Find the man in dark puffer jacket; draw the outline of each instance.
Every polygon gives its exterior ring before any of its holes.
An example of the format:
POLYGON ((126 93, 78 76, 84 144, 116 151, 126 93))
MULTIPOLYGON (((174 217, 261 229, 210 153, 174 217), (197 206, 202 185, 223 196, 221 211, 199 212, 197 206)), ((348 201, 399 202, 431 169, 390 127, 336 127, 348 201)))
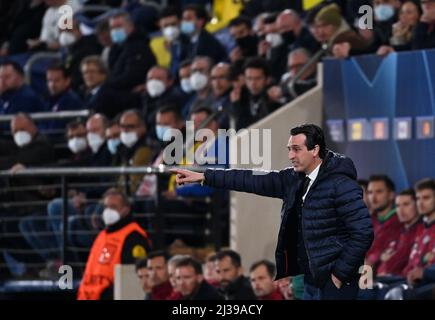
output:
POLYGON ((250 170, 208 170, 204 173, 198 173, 186 170, 175 169, 178 184, 200 182, 213 187, 234 190, 283 199, 283 205, 281 213, 281 223, 276 251, 277 279, 304 273, 304 299, 355 299, 358 291, 359 268, 363 265, 364 257, 373 240, 373 229, 368 211, 362 199, 362 190, 356 182, 356 170, 353 163, 350 159, 326 149, 323 132, 318 126, 310 124, 292 128, 288 145, 289 158, 294 167, 260 174, 250 170))

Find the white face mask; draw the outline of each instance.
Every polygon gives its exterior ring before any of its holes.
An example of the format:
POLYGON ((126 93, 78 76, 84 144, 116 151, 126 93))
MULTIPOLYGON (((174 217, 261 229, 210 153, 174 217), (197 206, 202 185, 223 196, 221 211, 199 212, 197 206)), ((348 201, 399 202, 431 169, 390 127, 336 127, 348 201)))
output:
POLYGON ((76 36, 73 33, 69 32, 62 32, 59 37, 59 43, 62 47, 66 47, 71 45, 75 43, 77 39, 76 40, 76 36))
POLYGON ((191 86, 194 91, 198 91, 201 90, 206 87, 208 80, 208 79, 207 75, 204 74, 199 72, 195 72, 190 76, 190 80, 191 86))
POLYGON ((269 33, 268 35, 267 33, 265 40, 274 48, 282 44, 283 42, 283 40, 281 34, 277 33, 269 33))
POLYGON ((121 142, 126 146, 129 148, 133 146, 138 140, 138 136, 136 132, 121 132, 120 137, 121 142))
POLYGON ((166 39, 171 42, 175 40, 179 37, 180 31, 180 30, 178 27, 174 26, 168 26, 163 29, 163 34, 166 39))
POLYGON ((105 208, 102 215, 102 218, 105 225, 108 226, 112 225, 118 222, 119 221, 121 217, 119 212, 110 208, 105 208))
POLYGON ((88 143, 93 153, 97 153, 99 149, 104 143, 105 140, 99 135, 95 133, 88 133, 87 136, 88 143))
POLYGON ((147 81, 146 86, 148 94, 153 98, 162 95, 166 88, 164 83, 160 80, 154 79, 152 79, 147 81))
POLYGON ((193 90, 191 84, 190 78, 182 78, 180 82, 182 90, 186 93, 191 93, 193 90))
POLYGON ((31 134, 26 131, 18 131, 13 135, 14 141, 18 147, 22 147, 28 144, 32 141, 32 137, 31 134))
POLYGON ((68 144, 69 149, 75 154, 76 154, 83 151, 87 148, 87 142, 85 138, 73 137, 75 138, 69 139, 68 144))

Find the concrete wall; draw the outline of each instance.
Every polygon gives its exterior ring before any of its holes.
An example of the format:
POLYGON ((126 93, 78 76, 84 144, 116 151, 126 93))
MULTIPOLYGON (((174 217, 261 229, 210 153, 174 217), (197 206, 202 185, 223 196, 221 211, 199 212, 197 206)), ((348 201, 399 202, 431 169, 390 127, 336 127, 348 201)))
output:
MULTIPOLYGON (((282 203, 281 199, 274 199, 238 192, 231 192, 230 237, 230 244, 231 248, 241 253, 246 273, 249 269, 250 265, 257 260, 266 258, 274 261, 274 254, 280 220, 280 212, 282 203)), ((321 126, 322 116, 322 75, 319 71, 319 85, 315 88, 289 104, 281 108, 261 121, 250 127, 250 129, 271 129, 271 143, 270 147, 271 161, 271 169, 278 170, 289 166, 287 146, 290 128, 305 123, 313 123, 321 126)), ((245 131, 233 138, 238 142, 249 133, 245 131)), ((251 163, 244 165, 237 164, 231 167, 244 168, 256 167, 251 163)), ((246 148, 239 149, 237 156, 240 164, 240 153, 245 154, 250 151, 246 148)), ((234 157, 230 160, 234 163, 234 157)))
POLYGON ((115 266, 115 272, 114 295, 114 300, 144 300, 145 294, 142 289, 138 278, 135 271, 135 265, 123 265, 119 264, 115 266))

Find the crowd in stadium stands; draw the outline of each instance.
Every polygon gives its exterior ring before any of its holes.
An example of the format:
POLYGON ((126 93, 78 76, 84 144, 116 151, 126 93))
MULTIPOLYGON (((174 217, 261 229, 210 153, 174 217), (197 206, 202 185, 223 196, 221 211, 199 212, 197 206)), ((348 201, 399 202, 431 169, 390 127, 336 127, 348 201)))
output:
MULTIPOLYGON (((46 167, 157 166, 164 163, 165 134, 175 129, 181 130, 185 147, 216 158, 222 154, 228 155, 227 138, 218 136, 218 129, 246 128, 317 85, 317 67, 314 63, 294 81, 301 68, 323 47, 325 57, 345 58, 363 54, 387 55, 391 52, 435 48, 435 0, 325 0, 311 10, 303 10, 303 1, 257 0, 228 4, 238 9, 215 13, 212 1, 186 0, 170 1, 171 6, 162 8, 157 4, 117 0, 31 0, 2 3, 0 38, 0 115, 13 115, 10 125, 0 124, 0 169, 15 172, 23 168, 46 167), (26 81, 22 56, 28 57, 42 51, 60 53, 44 70, 46 79, 42 91, 26 81), (29 114, 44 111, 53 112, 90 110, 88 119, 34 121, 29 114), (186 120, 193 121, 195 130, 204 126, 216 135, 213 144, 186 141, 186 120), (362 28, 358 9, 363 5, 373 6, 373 28, 362 28), (59 6, 70 5, 74 12, 71 28, 61 28, 59 6), (92 4, 108 5, 111 9, 103 14, 82 11, 92 4), (216 32, 210 20, 212 16, 222 22, 222 28, 216 32), (67 153, 56 149, 58 143, 67 147, 67 153)), ((300 278, 283 279, 273 283, 275 268, 269 261, 260 261, 250 267, 250 278, 244 278, 239 254, 225 249, 203 263, 204 267, 193 255, 169 257, 165 252, 149 252, 151 244, 136 244, 150 239, 140 226, 133 225, 132 212, 154 212, 158 178, 152 175, 130 174, 118 178, 107 176, 73 177, 71 181, 91 183, 109 183, 143 200, 127 204, 123 195, 111 193, 122 202, 111 206, 93 201, 108 197, 105 186, 71 188, 68 195, 68 246, 93 249, 98 244, 90 231, 100 232, 98 237, 120 237, 119 231, 127 226, 136 233, 135 240, 125 243, 127 253, 116 247, 117 260, 122 262, 148 255, 148 259, 137 263, 137 272, 148 299, 260 298, 265 299, 300 298, 300 278), (108 217, 104 213, 107 208, 113 209, 108 217)), ((362 184, 367 193, 366 202, 371 212, 376 238, 365 260, 376 272, 375 290, 361 294, 363 298, 383 298, 396 295, 411 297, 434 296, 435 270, 435 189, 433 180, 421 181, 412 189, 395 194, 394 183, 387 177, 379 175, 362 184)), ((7 195, 7 201, 47 201, 46 209, 34 209, 30 206, 3 210, 19 220, 2 222, 2 232, 19 232, 23 237, 16 239, 1 238, 0 248, 32 248, 36 255, 12 254, 4 250, 1 258, 9 267, 12 274, 20 275, 13 266, 19 261, 26 263, 41 261, 49 266, 60 265, 63 201, 57 191, 47 186, 53 181, 45 177, 19 177, 0 180, 0 186, 21 187, 40 185, 40 189, 18 194, 13 192, 7 195)), ((177 186, 174 177, 170 177, 161 185, 162 201, 158 204, 163 212, 204 212, 204 207, 189 198, 212 196, 216 190, 200 185, 177 186)), ((81 297, 106 297, 110 291, 111 282, 104 288, 96 288, 85 281, 92 289, 81 289, 81 297)), ((91 253, 84 278, 93 276, 91 253)), ((184 226, 179 220, 168 220, 168 228, 184 226)), ((184 241, 191 246, 202 245, 196 240, 185 236, 184 241)), ((224 168, 229 164, 226 158, 218 164, 224 168)), ((183 154, 178 164, 188 164, 183 154)), ((196 227, 186 223, 185 229, 196 227)), ((99 276, 106 277, 107 269, 99 276)))

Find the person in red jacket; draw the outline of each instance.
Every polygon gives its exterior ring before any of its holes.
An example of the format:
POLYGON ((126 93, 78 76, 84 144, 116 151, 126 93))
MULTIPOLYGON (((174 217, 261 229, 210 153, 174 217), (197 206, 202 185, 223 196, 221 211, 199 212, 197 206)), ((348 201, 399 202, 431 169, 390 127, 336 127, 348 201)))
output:
POLYGON ((387 248, 391 241, 398 239, 402 228, 402 224, 399 220, 396 214, 396 210, 393 206, 395 186, 391 179, 385 175, 374 175, 369 178, 368 191, 368 196, 372 213, 372 222, 374 230, 374 240, 371 247, 367 253, 365 264, 370 265, 375 270, 381 261, 381 255, 387 248))
POLYGON ((250 282, 256 296, 259 300, 283 300, 283 297, 278 287, 276 282, 273 281, 276 271, 275 265, 271 262, 267 260, 260 260, 252 265, 250 269, 250 282))
POLYGON ((155 251, 148 254, 147 265, 149 271, 152 288, 150 296, 150 300, 167 300, 172 293, 173 289, 169 280, 168 265, 169 255, 164 251, 155 251))
POLYGON ((377 276, 401 276, 404 268, 408 262, 408 258, 416 238, 424 228, 417 210, 415 193, 413 189, 407 189, 397 194, 395 201, 398 219, 403 225, 403 227, 399 238, 391 241, 385 251, 381 254, 380 263, 377 270, 377 276))

